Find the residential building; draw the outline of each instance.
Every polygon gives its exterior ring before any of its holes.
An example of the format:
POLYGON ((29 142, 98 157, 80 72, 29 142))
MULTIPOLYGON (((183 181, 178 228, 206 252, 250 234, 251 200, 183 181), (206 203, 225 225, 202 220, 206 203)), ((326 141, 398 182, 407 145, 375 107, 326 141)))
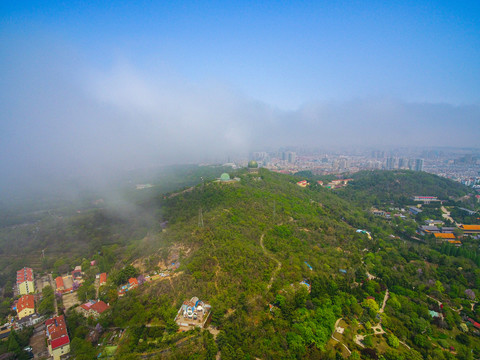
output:
POLYGON ((16 282, 18 290, 20 295, 24 295, 35 292, 34 284, 34 280, 33 271, 31 268, 24 267, 24 268, 18 271, 17 272, 17 278, 16 282))
POLYGON ((30 295, 26 294, 28 295, 23 295, 18 301, 16 305, 17 314, 19 319, 26 317, 35 313, 34 302, 34 295, 30 295))
POLYGON ((0 329, 0 340, 7 339, 9 337, 11 330, 10 324, 5 324, 7 325, 3 325, 0 329))
POLYGON ((99 286, 105 285, 107 281, 107 273, 101 273, 99 277, 99 286))
POLYGON ((72 277, 75 281, 76 280, 82 279, 82 267, 80 266, 76 266, 74 270, 72 272, 72 277))
POLYGON ((138 285, 138 280, 135 278, 130 278, 128 281, 129 285, 129 289, 132 289, 138 286, 139 284, 138 285))
POLYGON ((109 305, 104 302, 100 300, 101 301, 94 302, 96 301, 91 301, 81 305, 80 307, 80 311, 82 312, 84 316, 97 318, 104 312, 108 309, 109 309, 109 305))
POLYGON ((56 290, 61 292, 61 291, 65 290, 64 282, 62 277, 60 276, 59 276, 55 279, 56 285, 56 290))
POLYGON ((60 360, 62 356, 70 352, 70 342, 69 337, 67 331, 66 323, 63 315, 46 320, 45 324, 46 328, 46 333, 48 349, 50 356, 52 356, 54 360, 60 360))
POLYGON ((307 180, 302 180, 298 182, 297 181, 297 185, 301 187, 306 187, 309 183, 308 184, 307 180))

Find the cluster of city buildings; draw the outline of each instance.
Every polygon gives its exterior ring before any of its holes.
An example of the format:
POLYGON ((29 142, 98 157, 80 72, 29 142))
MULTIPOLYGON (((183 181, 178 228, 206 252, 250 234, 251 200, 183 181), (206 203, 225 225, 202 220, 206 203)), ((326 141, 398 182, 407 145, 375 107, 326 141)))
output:
POLYGON ((346 172, 351 173, 363 170, 391 170, 402 169, 416 171, 423 171, 449 178, 480 190, 480 153, 475 154, 475 150, 454 149, 428 150, 399 149, 393 150, 366 150, 325 151, 302 149, 293 150, 293 148, 288 150, 254 152, 249 157, 258 162, 259 166, 275 171, 292 174, 301 171, 308 170, 317 175, 341 174, 346 172))
MULTIPOLYGON (((16 319, 12 318, 9 322, 0 328, 0 340, 8 337, 12 329, 20 330, 27 326, 32 326, 46 319, 40 316, 36 312, 36 301, 39 296, 35 291, 34 278, 34 273, 31 268, 25 267, 17 271, 16 284, 17 292, 21 297, 13 303, 12 309, 17 313, 16 319)), ((55 360, 60 360, 62 356, 68 354, 70 350, 70 340, 68 335, 64 315, 60 316, 55 316, 45 321, 45 336, 49 355, 55 360)), ((29 348, 30 353, 33 349, 29 348)))

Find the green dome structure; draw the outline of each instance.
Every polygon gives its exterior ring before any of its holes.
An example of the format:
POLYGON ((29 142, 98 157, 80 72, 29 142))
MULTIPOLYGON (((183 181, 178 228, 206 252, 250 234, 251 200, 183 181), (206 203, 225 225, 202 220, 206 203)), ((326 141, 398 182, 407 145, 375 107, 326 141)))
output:
POLYGON ((228 173, 224 173, 220 176, 220 180, 223 181, 229 181, 230 179, 230 177, 228 173))
POLYGON ((258 168, 258 163, 256 161, 252 160, 253 161, 249 161, 248 166, 248 168, 258 168))

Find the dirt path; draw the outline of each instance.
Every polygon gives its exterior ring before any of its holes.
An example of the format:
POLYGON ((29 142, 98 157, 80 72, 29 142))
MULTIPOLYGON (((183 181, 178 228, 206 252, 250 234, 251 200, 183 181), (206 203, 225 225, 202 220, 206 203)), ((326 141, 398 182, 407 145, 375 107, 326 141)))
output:
POLYGON ((269 251, 265 248, 263 241, 264 237, 263 233, 260 238, 260 245, 265 255, 276 262, 277 263, 277 267, 273 272, 268 285, 267 288, 267 293, 271 287, 276 276, 281 269, 282 265, 280 261, 269 251))
POLYGON ((169 198, 173 198, 181 194, 188 193, 186 192, 190 192, 196 187, 193 187, 195 186, 191 187, 179 192, 171 194, 169 197, 169 198))
POLYGON ((217 268, 215 274, 215 282, 214 282, 216 290, 217 290, 217 292, 219 291, 218 284, 218 275, 221 270, 221 268, 217 259, 217 268))
POLYGON ((334 326, 334 330, 331 336, 332 339, 340 343, 346 349, 350 356, 352 353, 348 347, 342 342, 334 337, 334 335, 337 330, 337 328, 339 324, 342 319, 343 318, 339 318, 336 322, 334 326))
POLYGON ((442 302, 437 299, 432 297, 428 295, 426 295, 427 297, 437 302, 440 307, 442 306, 442 302))
POLYGON ((361 342, 364 340, 365 336, 364 335, 360 335, 356 334, 354 338, 354 342, 359 346, 363 348, 365 348, 365 345, 361 342))
POLYGON ((376 276, 373 275, 367 271, 366 272, 366 273, 368 280, 372 280, 376 279, 376 276))
POLYGON ((379 309, 379 313, 383 313, 386 305, 386 301, 387 301, 389 296, 389 292, 387 288, 386 291, 386 292, 384 297, 382 306, 380 310, 379 309))

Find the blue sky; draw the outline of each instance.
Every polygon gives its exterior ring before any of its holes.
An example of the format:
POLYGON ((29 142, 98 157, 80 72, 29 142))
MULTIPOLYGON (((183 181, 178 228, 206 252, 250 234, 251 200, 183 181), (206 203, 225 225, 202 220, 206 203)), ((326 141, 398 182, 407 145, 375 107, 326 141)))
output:
POLYGON ((227 2, 223 1, 182 2, 127 1, 77 2, 16 1, 2 4, 1 14, 2 36, 25 38, 36 37, 72 48, 89 66, 105 68, 123 60, 147 72, 160 69, 186 81, 196 83, 221 82, 252 98, 286 109, 294 109, 306 102, 321 100, 340 100, 369 97, 392 97, 407 101, 444 102, 455 104, 478 102, 480 97, 480 3, 476 1, 391 1, 314 1, 310 2, 258 1, 227 2))
POLYGON ((96 177, 104 170, 128 169, 175 162, 211 161, 233 155, 292 145, 317 147, 366 146, 436 146, 479 147, 480 126, 480 2, 450 1, 286 1, 196 2, 120 1, 90 1, 4 1, 0 3, 0 151, 0 171, 14 181, 44 175, 81 173, 96 177))

